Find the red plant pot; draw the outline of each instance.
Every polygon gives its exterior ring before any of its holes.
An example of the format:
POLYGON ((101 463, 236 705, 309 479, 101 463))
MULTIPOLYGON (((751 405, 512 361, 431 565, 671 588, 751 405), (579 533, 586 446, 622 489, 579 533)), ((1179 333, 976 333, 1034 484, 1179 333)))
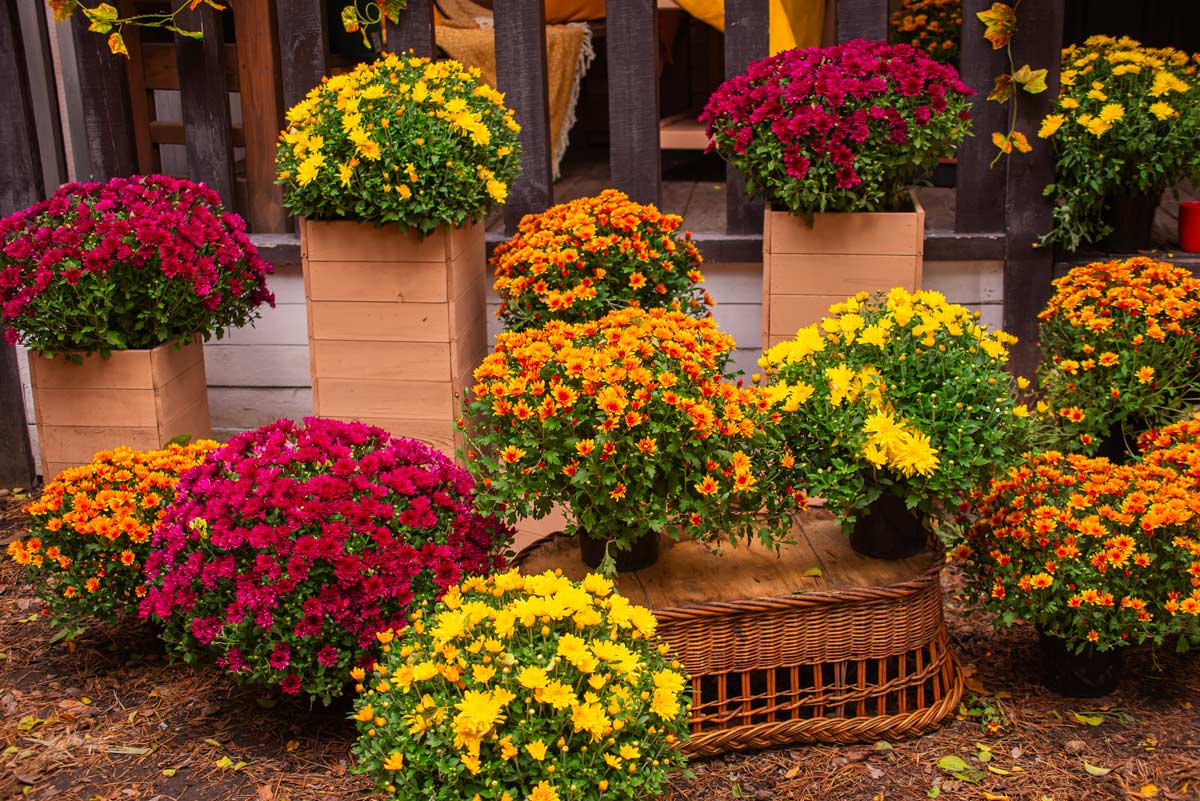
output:
POLYGON ((1179 209, 1179 237, 1181 250, 1192 252, 1200 252, 1200 201, 1181 201, 1179 209))

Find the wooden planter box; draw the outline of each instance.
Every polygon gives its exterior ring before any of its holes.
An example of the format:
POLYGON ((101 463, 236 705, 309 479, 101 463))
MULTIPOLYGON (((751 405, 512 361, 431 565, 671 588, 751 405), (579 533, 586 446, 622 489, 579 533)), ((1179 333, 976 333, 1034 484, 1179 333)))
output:
POLYGON ((763 345, 765 349, 793 337, 797 330, 827 317, 829 306, 861 291, 887 290, 899 286, 913 292, 921 287, 925 213, 914 191, 909 193, 914 211, 891 213, 817 213, 811 229, 802 217, 769 209, 765 212, 763 246, 763 345))
MULTIPOLYGON (((658 633, 692 677, 691 738, 683 750, 700 756, 807 742, 849 743, 918 735, 931 730, 956 709, 963 691, 963 676, 951 651, 943 614, 940 574, 945 555, 933 550, 908 559, 888 561, 865 558, 851 550, 848 539, 827 511, 799 515, 789 544, 778 554, 757 545, 728 547, 718 556, 699 543, 663 541, 659 561, 647 569, 617 576, 617 589, 631 600, 652 609, 659 623, 658 633)), ((587 573, 574 538, 548 536, 527 546, 513 561, 527 574, 560 567, 567 576, 578 581, 587 573)))
POLYGON ((315 416, 362 421, 379 426, 394 434, 418 439, 453 456, 459 437, 455 421, 459 414, 460 394, 473 380, 473 371, 486 353, 486 260, 483 224, 439 230, 420 240, 410 229, 350 221, 323 222, 306 220, 301 224, 301 245, 306 297, 314 411, 315 416))
POLYGON ((211 435, 203 346, 199 335, 181 349, 167 343, 150 350, 113 351, 108 360, 93 354, 83 356, 83 364, 76 364, 63 357, 49 359, 31 351, 29 361, 43 479, 47 481, 67 467, 88 463, 96 452, 123 445, 144 450, 159 448, 179 435, 188 434, 197 438, 211 435))

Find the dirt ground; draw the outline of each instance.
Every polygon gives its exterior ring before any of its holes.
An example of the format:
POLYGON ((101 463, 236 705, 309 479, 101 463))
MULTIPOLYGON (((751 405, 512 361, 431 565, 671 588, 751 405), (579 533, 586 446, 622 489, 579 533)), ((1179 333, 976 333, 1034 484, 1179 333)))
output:
MULTIPOLYGON (((192 801, 345 801, 372 798, 369 781, 353 773, 349 749, 354 733, 347 700, 330 708, 302 706, 261 692, 235 688, 214 671, 194 672, 167 657, 152 630, 130 621, 92 627, 72 645, 50 644, 51 630, 20 571, 5 558, 0 569, 0 799, 192 801)), ((921 739, 850 746, 800 746, 693 762, 694 778, 676 777, 669 799, 692 801, 715 799, 862 801, 939 798, 950 800, 1071 801, 1135 798, 1200 799, 1200 656, 1138 650, 1128 654, 1125 679, 1116 695, 1091 701, 1066 699, 1043 690, 1036 681, 1036 637, 1027 627, 994 634, 985 616, 955 598, 956 578, 947 570, 948 616, 956 649, 969 674, 967 695, 957 717, 921 739)), ((0 548, 24 532, 25 518, 10 498, 0 498, 0 548)))

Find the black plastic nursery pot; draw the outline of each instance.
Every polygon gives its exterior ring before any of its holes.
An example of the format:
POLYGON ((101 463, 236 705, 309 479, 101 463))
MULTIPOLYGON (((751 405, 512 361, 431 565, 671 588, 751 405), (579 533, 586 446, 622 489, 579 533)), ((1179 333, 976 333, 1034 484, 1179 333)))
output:
MULTIPOLYGON (((650 531, 635 540, 627 550, 618 548, 614 543, 610 548, 618 573, 632 572, 646 568, 657 562, 660 550, 660 538, 657 532, 650 531)), ((589 567, 598 569, 605 556, 608 540, 591 536, 586 532, 580 531, 578 539, 582 561, 589 567)))
POLYGON ((1113 228, 1112 232, 1095 244, 1102 250, 1120 253, 1130 253, 1151 248, 1153 222, 1162 192, 1148 194, 1117 196, 1108 199, 1104 221, 1113 228))
POLYGON ((1077 698, 1089 698, 1107 695, 1115 691, 1123 675, 1123 649, 1117 648, 1102 653, 1089 645, 1077 654, 1064 639, 1039 631, 1040 672, 1043 685, 1062 696, 1077 698))
POLYGON ((857 519, 850 537, 850 543, 855 552, 866 557, 892 560, 908 558, 921 553, 927 546, 928 534, 923 515, 918 511, 908 509, 900 497, 890 493, 884 493, 869 506, 866 513, 857 519))

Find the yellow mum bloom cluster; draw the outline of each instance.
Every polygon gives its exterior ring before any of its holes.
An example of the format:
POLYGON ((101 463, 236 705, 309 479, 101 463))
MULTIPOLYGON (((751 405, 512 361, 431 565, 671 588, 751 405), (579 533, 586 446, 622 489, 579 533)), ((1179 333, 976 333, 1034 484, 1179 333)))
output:
POLYGON ((760 361, 768 380, 766 391, 772 412, 766 435, 776 438, 793 482, 829 500, 844 522, 852 522, 864 496, 882 489, 931 501, 962 496, 992 465, 1014 460, 1023 447, 1026 408, 1014 404, 1004 363, 1014 338, 979 324, 977 315, 933 292, 910 293, 897 287, 884 295, 859 294, 830 308, 830 316, 797 332, 795 338, 770 348, 760 361))
POLYGON ((171 445, 161 450, 139 451, 125 446, 97 453, 89 464, 65 470, 46 486, 40 498, 25 507, 31 518, 31 536, 8 544, 8 556, 30 570, 34 585, 58 621, 77 623, 82 616, 111 617, 130 610, 145 593, 142 565, 149 552, 151 535, 174 497, 174 487, 183 473, 202 463, 219 444, 210 440, 197 440, 185 445, 171 445))
POLYGON ((361 735, 354 748, 364 770, 375 775, 380 789, 393 797, 490 801, 545 801, 581 799, 656 797, 665 787, 667 772, 683 763, 677 746, 687 730, 687 679, 678 662, 669 660, 667 645, 654 643, 656 621, 650 611, 617 593, 611 580, 592 573, 576 583, 558 571, 526 576, 515 570, 486 577, 474 577, 450 589, 436 605, 415 611, 407 629, 379 634, 383 657, 371 670, 354 669, 358 693, 354 716, 361 735))
POLYGON ((370 64, 361 64, 349 73, 326 78, 287 113, 288 127, 280 134, 276 162, 286 206, 295 213, 318 219, 354 218, 382 222, 397 222, 424 231, 482 216, 492 204, 503 203, 519 168, 517 135, 520 129, 500 92, 481 82, 480 72, 451 60, 439 61, 389 54, 370 64))
POLYGON ((1054 143, 1060 167, 1052 191, 1061 201, 1054 212, 1058 225, 1047 241, 1061 242, 1073 250, 1104 235, 1107 222, 1100 219, 1108 195, 1153 195, 1200 170, 1195 142, 1200 133, 1200 57, 1172 48, 1150 48, 1128 37, 1093 36, 1080 45, 1072 45, 1063 51, 1060 93, 1037 135, 1054 143))

